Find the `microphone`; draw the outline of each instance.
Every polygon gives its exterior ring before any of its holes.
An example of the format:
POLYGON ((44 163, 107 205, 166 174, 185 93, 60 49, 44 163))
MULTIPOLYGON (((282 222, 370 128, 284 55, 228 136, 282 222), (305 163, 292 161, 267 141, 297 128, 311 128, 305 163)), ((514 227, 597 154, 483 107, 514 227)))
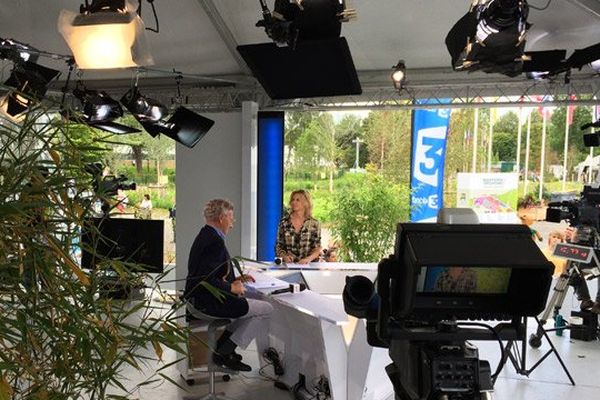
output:
POLYGON ((591 127, 600 128, 600 120, 597 121, 588 123, 587 123, 581 126, 580 129, 583 130, 584 130, 591 127))
POLYGON ((297 284, 290 284, 288 288, 274 290, 274 291, 269 294, 271 295, 276 295, 286 293, 295 293, 303 291, 306 289, 306 285, 304 283, 301 283, 297 284))

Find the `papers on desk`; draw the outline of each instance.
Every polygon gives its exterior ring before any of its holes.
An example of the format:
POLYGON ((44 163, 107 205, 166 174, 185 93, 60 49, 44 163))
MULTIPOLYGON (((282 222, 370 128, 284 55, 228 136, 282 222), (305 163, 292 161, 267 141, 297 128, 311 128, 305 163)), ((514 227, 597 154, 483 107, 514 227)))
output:
POLYGON ((254 276, 255 282, 246 282, 246 286, 259 290, 273 290, 285 288, 289 287, 289 283, 263 273, 251 273, 253 278, 254 276))

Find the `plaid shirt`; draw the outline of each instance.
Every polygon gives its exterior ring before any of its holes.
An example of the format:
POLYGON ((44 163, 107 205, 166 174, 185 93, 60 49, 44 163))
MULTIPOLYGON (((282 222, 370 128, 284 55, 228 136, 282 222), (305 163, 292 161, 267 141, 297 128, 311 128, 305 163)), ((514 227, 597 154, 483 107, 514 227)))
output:
POLYGON ((450 276, 448 267, 438 275, 435 284, 435 291, 450 293, 471 293, 476 290, 477 278, 476 273, 471 269, 467 268, 463 269, 457 277, 450 276))
POLYGON ((319 222, 313 218, 309 218, 305 220, 299 232, 296 232, 292 224, 290 216, 286 215, 279 223, 275 251, 277 257, 282 257, 288 254, 292 256, 294 263, 310 255, 316 248, 320 247, 321 241, 321 232, 319 222))

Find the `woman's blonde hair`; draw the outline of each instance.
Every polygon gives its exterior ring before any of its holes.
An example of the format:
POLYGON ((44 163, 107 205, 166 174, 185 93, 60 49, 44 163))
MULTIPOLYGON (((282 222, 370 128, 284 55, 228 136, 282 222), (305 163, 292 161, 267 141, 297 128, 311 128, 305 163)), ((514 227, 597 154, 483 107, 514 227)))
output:
POLYGON ((562 241, 566 240, 565 239, 563 232, 556 230, 552 231, 551 231, 548 236, 548 241, 553 237, 559 238, 562 241))
POLYGON ((312 218, 312 203, 310 193, 306 190, 300 189, 302 190, 296 190, 291 192, 289 200, 289 204, 291 204, 292 200, 295 195, 300 195, 303 199, 304 197, 304 217, 307 218, 312 218))

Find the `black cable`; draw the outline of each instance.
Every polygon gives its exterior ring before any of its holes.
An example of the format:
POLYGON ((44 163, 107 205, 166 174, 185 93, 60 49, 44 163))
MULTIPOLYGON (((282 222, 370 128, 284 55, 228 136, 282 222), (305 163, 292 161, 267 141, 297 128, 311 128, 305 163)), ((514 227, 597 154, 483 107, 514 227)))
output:
POLYGON ((154 28, 148 28, 147 26, 146 30, 149 30, 156 33, 159 33, 159 22, 157 14, 154 3, 154 0, 147 0, 150 4, 152 8, 152 10, 154 17, 156 26, 155 30, 154 28))
POLYGON ((490 376, 494 380, 498 376, 504 366, 505 362, 506 362, 505 351, 502 341, 497 331, 491 326, 483 323, 473 322, 462 322, 456 325, 459 326, 477 326, 485 328, 491 331, 497 340, 500 346, 501 354, 501 359, 497 367, 495 372, 490 376))
POLYGON ((546 10, 552 2, 552 0, 548 0, 548 3, 543 7, 536 7, 530 4, 529 7, 536 10, 541 11, 546 10))

